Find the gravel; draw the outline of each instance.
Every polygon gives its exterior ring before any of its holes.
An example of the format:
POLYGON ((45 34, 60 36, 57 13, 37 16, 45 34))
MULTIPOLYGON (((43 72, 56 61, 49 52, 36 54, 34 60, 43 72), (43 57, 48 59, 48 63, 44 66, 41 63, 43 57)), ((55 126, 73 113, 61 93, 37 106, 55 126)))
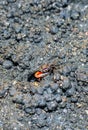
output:
POLYGON ((10 61, 9 60, 5 60, 3 63, 3 67, 7 69, 11 69, 13 65, 14 64, 10 61))
POLYGON ((88 14, 88 1, 86 0, 77 1, 67 0, 46 0, 48 1, 40 0, 29 0, 31 1, 23 0, 4 0, 0 2, 0 59, 0 130, 88 130, 88 119, 87 121, 88 113, 88 62, 87 58, 88 54, 88 14), (36 79, 34 76, 35 72, 40 70, 41 66, 45 64, 53 65, 53 69, 48 75, 41 79, 36 79))

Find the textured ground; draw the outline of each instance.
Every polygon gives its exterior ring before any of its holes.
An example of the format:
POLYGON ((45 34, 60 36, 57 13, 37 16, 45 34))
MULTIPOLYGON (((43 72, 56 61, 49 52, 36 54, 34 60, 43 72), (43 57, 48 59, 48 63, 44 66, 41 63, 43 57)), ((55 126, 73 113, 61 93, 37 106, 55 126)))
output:
POLYGON ((83 1, 59 0, 4 0, 0 2, 0 130, 88 130, 88 0, 83 1), (46 63, 56 65, 56 67, 53 71, 53 73, 49 74, 40 81, 36 81, 33 76, 33 73, 39 69, 41 65, 46 64, 46 63))

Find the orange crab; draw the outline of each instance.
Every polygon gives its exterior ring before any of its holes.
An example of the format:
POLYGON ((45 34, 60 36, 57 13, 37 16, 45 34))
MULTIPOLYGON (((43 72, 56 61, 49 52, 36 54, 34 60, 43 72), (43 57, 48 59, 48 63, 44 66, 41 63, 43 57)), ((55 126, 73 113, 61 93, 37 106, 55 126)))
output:
POLYGON ((39 69, 39 71, 35 72, 34 76, 35 78, 40 80, 41 79, 51 73, 54 68, 54 66, 49 64, 46 64, 42 65, 39 69))
POLYGON ((44 73, 40 71, 36 71, 38 72, 35 72, 34 77, 40 80, 41 79, 47 75, 48 75, 48 73, 44 73))

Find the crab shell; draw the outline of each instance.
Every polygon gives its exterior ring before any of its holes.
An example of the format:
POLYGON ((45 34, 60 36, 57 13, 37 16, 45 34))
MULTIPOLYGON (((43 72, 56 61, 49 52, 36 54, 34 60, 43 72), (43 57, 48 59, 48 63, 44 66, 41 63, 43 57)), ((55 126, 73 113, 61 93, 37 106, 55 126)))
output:
POLYGON ((40 71, 45 73, 50 71, 50 67, 51 67, 49 64, 46 64, 42 65, 40 68, 39 67, 40 71))

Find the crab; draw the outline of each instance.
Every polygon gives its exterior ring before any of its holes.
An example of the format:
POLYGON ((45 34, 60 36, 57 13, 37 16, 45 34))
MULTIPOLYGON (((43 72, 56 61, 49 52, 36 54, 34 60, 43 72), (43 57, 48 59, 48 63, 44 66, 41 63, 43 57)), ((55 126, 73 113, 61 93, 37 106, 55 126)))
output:
POLYGON ((46 76, 52 73, 53 73, 53 71, 55 67, 55 65, 51 64, 47 64, 49 63, 45 64, 42 64, 44 65, 40 66, 39 70, 35 72, 34 76, 35 78, 40 80, 41 79, 46 76))

